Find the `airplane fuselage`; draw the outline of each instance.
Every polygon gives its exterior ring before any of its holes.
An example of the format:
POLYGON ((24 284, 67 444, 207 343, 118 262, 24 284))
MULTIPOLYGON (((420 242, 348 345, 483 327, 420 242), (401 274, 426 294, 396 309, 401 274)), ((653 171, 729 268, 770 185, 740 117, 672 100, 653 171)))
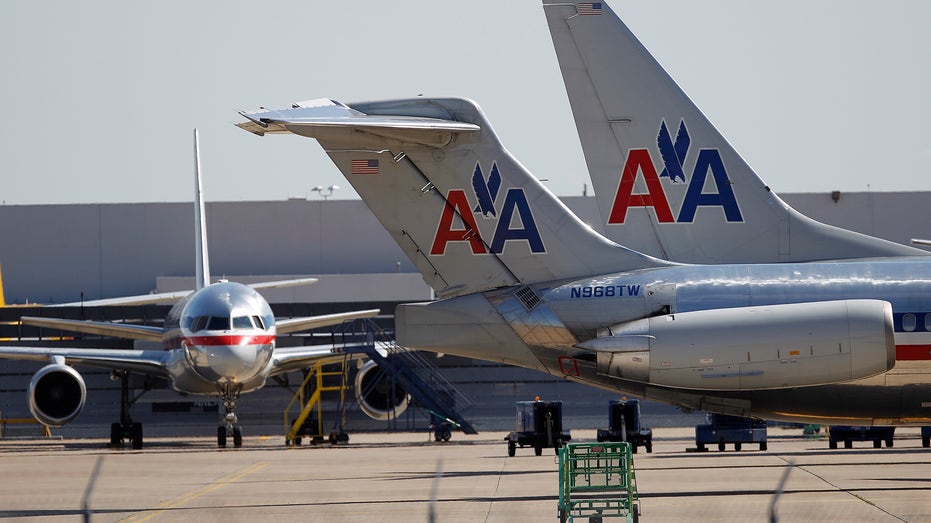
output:
MULTIPOLYGON (((616 390, 677 404, 683 407, 776 419, 832 423, 873 424, 910 424, 931 422, 931 258, 820 263, 745 265, 683 265, 610 274, 533 286, 533 293, 512 287, 420 305, 401 306, 398 311, 398 341, 401 345, 525 366, 609 390, 616 390), (636 373, 618 372, 599 351, 585 350, 587 342, 603 335, 613 325, 620 331, 651 318, 675 319, 699 311, 735 312, 730 321, 738 326, 718 336, 721 346, 745 347, 748 361, 757 347, 770 347, 765 334, 738 328, 744 318, 768 313, 763 306, 833 302, 840 300, 879 300, 891 303, 891 316, 885 320, 894 341, 895 367, 872 377, 806 386, 744 388, 713 385, 729 376, 718 368, 722 358, 715 355, 715 339, 681 347, 682 357, 695 359, 685 371, 708 386, 671 386, 636 378, 636 373), (489 334, 477 345, 476 327, 489 334)), ((649 360, 651 349, 656 360, 656 347, 626 347, 614 351, 631 355, 654 372, 671 371, 660 366, 679 363, 649 360)), ((795 344, 773 358, 776 371, 792 373, 800 357, 795 344)), ((742 377, 748 383, 763 370, 754 370, 742 377)), ((623 343, 644 339, 631 334, 623 343)), ((731 366, 738 375, 741 361, 731 366)))
POLYGON ((165 320, 165 334, 162 344, 164 350, 171 351, 172 355, 168 368, 172 378, 172 388, 179 392, 194 394, 217 394, 218 386, 229 384, 241 388, 242 393, 263 387, 269 373, 271 360, 275 345, 276 333, 274 316, 268 304, 260 294, 251 288, 235 282, 220 282, 196 291, 171 308, 165 320))

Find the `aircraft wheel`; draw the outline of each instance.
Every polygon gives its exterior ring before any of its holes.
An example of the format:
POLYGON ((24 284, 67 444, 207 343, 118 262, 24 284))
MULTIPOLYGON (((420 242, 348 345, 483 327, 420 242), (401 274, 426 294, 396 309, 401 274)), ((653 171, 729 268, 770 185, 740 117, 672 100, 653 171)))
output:
POLYGON ((122 440, 122 425, 119 423, 112 423, 110 429, 110 446, 121 446, 123 441, 122 440))
POLYGON ((850 440, 845 440, 844 443, 844 448, 847 449, 851 449, 852 447, 852 441, 850 440))
POLYGON ((889 448, 893 446, 893 438, 889 438, 885 440, 885 444, 887 448, 889 448))
POLYGON ((653 443, 649 442, 645 445, 646 451, 648 453, 652 453, 652 444, 653 443))
POLYGON ((720 442, 718 445, 718 450, 722 452, 725 451, 725 444, 724 442, 720 442))
POLYGON ((242 446, 242 439, 243 437, 241 428, 237 426, 233 430, 233 437, 234 447, 238 448, 242 446))
POLYGON ((443 432, 442 437, 442 441, 446 442, 450 441, 451 437, 451 430, 446 428, 443 432))
POLYGON ((829 448, 832 449, 837 449, 838 447, 837 441, 833 440, 830 440, 829 443, 829 448))
POLYGON ((344 444, 348 443, 349 441, 349 436, 346 432, 341 432, 337 434, 337 443, 344 444))
POLYGON ((923 437, 922 440, 922 446, 925 447, 931 447, 931 436, 927 437, 923 437))
POLYGON ((217 443, 219 448, 225 448, 227 443, 227 432, 225 426, 219 426, 217 430, 217 443))
POLYGON ((697 443, 696 447, 699 452, 704 452, 706 449, 704 443, 697 443))
POLYGON ((536 456, 541 456, 542 454, 542 447, 540 446, 535 446, 534 448, 534 452, 536 456))
POLYGON ((767 449, 767 442, 765 441, 761 441, 759 447, 761 452, 762 451, 766 451, 767 449))
POLYGON ((873 443, 873 448, 880 448, 882 444, 881 440, 874 440, 873 443))
POLYGON ((742 449, 742 445, 741 442, 736 442, 734 445, 735 451, 739 451, 742 449))
POLYGON ((133 449, 137 450, 142 449, 143 445, 143 438, 142 423, 133 423, 131 426, 131 445, 133 449))

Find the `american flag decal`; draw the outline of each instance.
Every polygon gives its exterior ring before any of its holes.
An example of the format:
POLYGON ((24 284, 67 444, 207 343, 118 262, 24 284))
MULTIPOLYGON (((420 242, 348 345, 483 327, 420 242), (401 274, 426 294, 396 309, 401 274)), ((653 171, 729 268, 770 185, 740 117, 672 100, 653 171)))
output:
POLYGON ((362 160, 351 160, 351 174, 356 175, 375 175, 379 174, 379 160, 375 159, 366 159, 362 160))
POLYGON ((584 2, 578 4, 578 15, 601 15, 602 11, 602 2, 584 2))

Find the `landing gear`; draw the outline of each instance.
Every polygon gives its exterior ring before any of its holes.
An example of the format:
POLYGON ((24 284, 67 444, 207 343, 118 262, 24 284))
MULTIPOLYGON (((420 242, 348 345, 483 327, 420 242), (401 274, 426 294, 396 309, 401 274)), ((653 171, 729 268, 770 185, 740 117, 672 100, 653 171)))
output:
POLYGON ((218 392, 223 407, 223 411, 217 433, 217 439, 218 447, 226 448, 228 436, 232 436, 234 448, 238 448, 242 446, 242 432, 235 412, 238 398, 243 385, 226 382, 217 384, 218 392))
POLYGON ((110 447, 121 448, 127 440, 131 443, 131 449, 138 450, 143 448, 143 432, 141 423, 133 422, 130 412, 137 400, 151 388, 151 380, 147 377, 145 381, 143 390, 135 398, 130 398, 128 379, 128 373, 124 371, 112 371, 111 380, 120 380, 121 384, 120 422, 111 424, 110 435, 110 447))

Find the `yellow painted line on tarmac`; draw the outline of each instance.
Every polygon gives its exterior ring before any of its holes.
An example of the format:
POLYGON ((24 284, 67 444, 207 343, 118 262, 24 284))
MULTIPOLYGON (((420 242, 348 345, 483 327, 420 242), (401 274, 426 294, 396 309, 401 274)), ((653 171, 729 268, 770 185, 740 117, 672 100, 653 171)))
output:
POLYGON ((147 510, 143 512, 135 514, 121 520, 123 522, 141 523, 150 520, 167 511, 176 508, 237 481, 248 475, 252 474, 261 470, 269 464, 265 462, 260 462, 230 473, 212 482, 192 491, 184 493, 169 500, 163 502, 153 509, 147 510))

